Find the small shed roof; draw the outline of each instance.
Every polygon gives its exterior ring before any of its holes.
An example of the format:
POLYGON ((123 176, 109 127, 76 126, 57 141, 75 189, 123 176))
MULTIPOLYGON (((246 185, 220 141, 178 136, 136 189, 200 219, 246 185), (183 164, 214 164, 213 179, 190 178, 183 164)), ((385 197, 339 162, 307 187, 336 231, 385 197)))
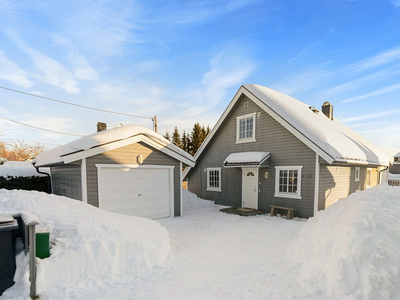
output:
POLYGON ((242 152, 238 153, 233 153, 228 156, 225 160, 223 164, 226 167, 233 167, 254 166, 259 166, 270 157, 270 153, 268 152, 242 152))
POLYGON ((395 155, 393 156, 395 157, 400 157, 400 152, 399 152, 395 155))
POLYGON ((61 146, 40 153, 32 162, 36 167, 68 163, 69 162, 104 152, 110 150, 110 146, 114 143, 117 145, 126 145, 120 142, 144 142, 167 154, 176 158, 190 166, 194 166, 194 160, 192 156, 183 150, 176 146, 159 134, 143 126, 132 125, 128 126, 124 126, 99 132, 83 137, 61 146))

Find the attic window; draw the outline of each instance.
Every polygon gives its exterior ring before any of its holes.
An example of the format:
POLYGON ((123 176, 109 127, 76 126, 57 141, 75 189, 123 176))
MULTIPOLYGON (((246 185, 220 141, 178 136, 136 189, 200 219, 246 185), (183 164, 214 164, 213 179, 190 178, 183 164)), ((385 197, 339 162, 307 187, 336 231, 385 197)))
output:
POLYGON ((236 143, 241 143, 252 142, 256 141, 255 138, 255 127, 256 129, 255 119, 256 113, 252 113, 250 114, 249 114, 237 117, 237 122, 236 143))

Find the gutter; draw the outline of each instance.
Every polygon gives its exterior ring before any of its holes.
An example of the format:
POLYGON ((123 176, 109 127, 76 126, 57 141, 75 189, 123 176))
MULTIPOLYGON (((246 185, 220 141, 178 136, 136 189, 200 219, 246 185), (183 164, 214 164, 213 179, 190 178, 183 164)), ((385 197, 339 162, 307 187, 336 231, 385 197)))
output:
POLYGON ((40 174, 47 175, 48 179, 48 193, 51 194, 52 194, 52 191, 51 178, 50 174, 45 172, 39 171, 39 168, 41 167, 35 167, 37 166, 33 165, 38 173, 40 174))
POLYGON ((390 162, 390 165, 385 168, 378 171, 378 184, 382 183, 381 182, 381 175, 382 171, 385 171, 389 169, 392 165, 390 162))

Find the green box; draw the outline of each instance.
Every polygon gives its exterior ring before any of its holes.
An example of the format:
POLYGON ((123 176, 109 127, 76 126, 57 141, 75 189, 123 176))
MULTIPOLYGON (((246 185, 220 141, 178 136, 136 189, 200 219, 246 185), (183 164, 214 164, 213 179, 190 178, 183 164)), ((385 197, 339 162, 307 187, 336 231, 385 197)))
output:
POLYGON ((36 257, 43 259, 49 257, 50 255, 50 232, 45 230, 40 230, 40 231, 36 233, 36 257))

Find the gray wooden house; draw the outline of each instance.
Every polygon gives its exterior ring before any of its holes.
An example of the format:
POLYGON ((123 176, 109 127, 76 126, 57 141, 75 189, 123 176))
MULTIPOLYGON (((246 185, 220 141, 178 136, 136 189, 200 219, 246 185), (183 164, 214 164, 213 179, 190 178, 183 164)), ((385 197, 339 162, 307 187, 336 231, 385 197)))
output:
POLYGON ((114 129, 102 131, 79 139, 62 146, 41 153, 33 162, 35 168, 50 167, 52 192, 57 195, 62 195, 114 212, 155 219, 182 215, 182 166, 195 166, 193 157, 150 129, 140 126, 123 126, 114 129))
POLYGON ((242 207, 269 211, 271 204, 295 209, 294 216, 309 217, 353 192, 377 185, 381 179, 380 173, 389 166, 389 160, 383 151, 342 124, 333 116, 333 107, 326 101, 320 111, 293 98, 268 88, 256 85, 246 84, 240 88, 194 157, 196 161, 195 167, 187 168, 182 176, 187 180, 188 190, 205 199, 213 200, 218 204, 237 207, 242 207))
POLYGON ((394 160, 393 164, 389 169, 389 173, 394 174, 400 174, 400 152, 399 152, 393 156, 394 160))

